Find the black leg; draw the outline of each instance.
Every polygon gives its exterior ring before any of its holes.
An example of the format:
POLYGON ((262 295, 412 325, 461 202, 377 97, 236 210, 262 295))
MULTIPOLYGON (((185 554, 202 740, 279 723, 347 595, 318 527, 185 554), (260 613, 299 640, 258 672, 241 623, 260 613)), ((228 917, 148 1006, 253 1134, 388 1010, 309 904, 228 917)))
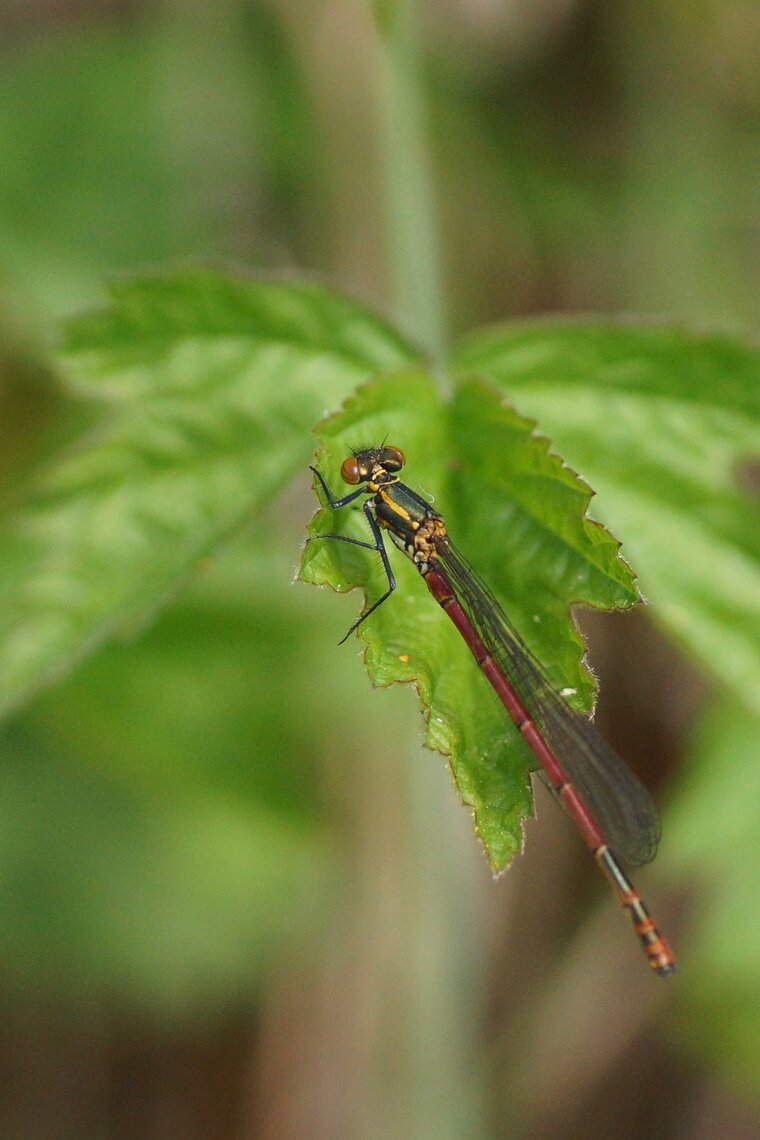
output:
POLYGON ((363 612, 357 620, 352 625, 338 644, 343 644, 348 638, 365 620, 372 613, 392 594, 396 587, 396 582, 391 567, 381 530, 372 512, 369 502, 364 502, 363 509, 375 540, 375 544, 361 543, 356 544, 377 550, 380 555, 386 573, 388 584, 388 589, 382 596, 363 612))
MULTIPOLYGON (((378 551, 388 580, 388 590, 359 616, 338 644, 343 644, 348 638, 364 621, 372 613, 392 594, 396 587, 395 578, 393 574, 381 530, 377 522, 369 502, 365 501, 362 508, 367 519, 374 541, 367 542, 344 535, 328 533, 307 537, 307 543, 317 539, 330 538, 363 548, 378 551)), ((330 506, 334 509, 339 509, 347 505, 363 494, 369 493, 362 487, 341 499, 334 499, 321 473, 316 468, 310 467, 318 479, 330 506)))
POLYGON ((363 486, 340 499, 333 499, 332 495, 321 473, 315 467, 311 466, 310 469, 316 476, 320 483, 328 502, 332 509, 339 509, 356 499, 363 494, 368 493, 363 486))
POLYGON ((354 545, 372 550, 377 550, 377 546, 373 543, 365 542, 345 535, 334 533, 321 533, 323 534, 314 535, 307 537, 305 545, 315 540, 327 538, 345 542, 351 545, 354 545))

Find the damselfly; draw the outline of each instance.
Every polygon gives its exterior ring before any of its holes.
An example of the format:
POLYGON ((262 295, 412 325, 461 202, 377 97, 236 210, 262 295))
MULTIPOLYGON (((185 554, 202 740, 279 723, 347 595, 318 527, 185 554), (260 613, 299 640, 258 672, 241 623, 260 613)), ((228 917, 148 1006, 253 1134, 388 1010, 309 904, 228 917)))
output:
POLYGON ((543 768, 542 774, 556 798, 565 806, 623 907, 627 910, 651 967, 663 977, 675 971, 674 955, 619 861, 642 865, 654 857, 660 835, 658 815, 651 796, 585 716, 572 710, 550 681, 544 669, 505 614, 497 600, 449 539, 443 517, 398 478, 406 459, 400 448, 385 446, 355 451, 341 466, 342 480, 358 489, 334 499, 321 473, 312 467, 332 509, 340 509, 366 494, 363 508, 372 536, 371 543, 340 534, 315 535, 310 539, 331 538, 378 552, 389 584, 384 594, 364 611, 344 636, 343 641, 394 592, 396 584, 383 536, 384 529, 417 567, 433 596, 454 623, 510 717, 543 768))

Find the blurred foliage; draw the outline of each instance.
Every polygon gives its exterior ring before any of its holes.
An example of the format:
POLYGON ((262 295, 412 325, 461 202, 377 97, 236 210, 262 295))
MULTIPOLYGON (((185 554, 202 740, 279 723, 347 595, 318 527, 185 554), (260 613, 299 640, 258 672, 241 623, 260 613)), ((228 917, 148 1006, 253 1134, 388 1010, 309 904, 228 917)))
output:
MULTIPOLYGON (((383 697, 368 702, 352 655, 322 656, 358 611, 289 585, 311 502, 284 490, 313 454, 308 429, 377 371, 399 376, 419 355, 397 324, 425 343, 408 310, 390 324, 320 285, 275 285, 217 269, 173 270, 121 280, 102 308, 104 279, 183 257, 239 260, 277 270, 304 267, 392 312, 371 88, 377 77, 372 7, 217 2, 106 5, 4 5, 0 90, 0 460, 3 707, 13 709, 2 738, 0 873, 4 981, 23 992, 112 993, 167 1013, 244 994, 289 954, 311 954, 343 873, 354 759, 370 741, 412 738, 383 697), (66 353, 52 358, 57 319, 94 304, 99 310, 70 324, 66 353)), ((455 372, 480 373, 530 415, 598 495, 590 512, 622 539, 656 619, 719 686, 719 702, 693 730, 683 784, 675 782, 658 875, 704 885, 674 990, 673 1037, 750 1090, 760 1071, 756 880, 760 859, 752 772, 758 769, 757 351, 736 334, 705 332, 705 325, 757 326, 760 151, 756 8, 740 1, 475 5, 454 0, 421 10, 449 309, 456 329, 547 310, 666 314, 687 324, 522 322, 467 335, 454 354, 455 372)), ((504 552, 520 533, 486 544, 482 517, 472 519, 474 463, 493 464, 499 444, 457 403, 458 446, 447 443, 452 411, 406 377, 441 446, 433 452, 415 410, 381 403, 365 426, 408 450, 411 481, 457 520, 455 537, 486 578, 511 597, 504 552)), ((578 684, 578 640, 563 615, 573 590, 553 593, 541 578, 541 603, 559 637, 556 662, 578 684)), ((379 581, 364 555, 323 551, 344 585, 379 581)), ((373 670, 400 654, 402 596, 381 612, 390 651, 369 648, 373 670)), ((530 561, 510 556, 518 614, 533 620, 525 590, 530 561)), ((423 596, 412 631, 432 630, 441 615, 423 596)), ((384 27, 404 5, 377 2, 373 18, 384 27)), ((412 568, 398 562, 404 592, 421 589, 412 568)), ((343 439, 329 441, 332 487, 343 439)), ((485 484, 484 513, 506 489, 485 484)), ((529 454, 547 459, 543 443, 524 435, 529 454)))
POLYGON ((758 835, 760 831, 760 772, 757 717, 733 696, 714 702, 694 733, 690 749, 691 762, 669 817, 668 864, 681 874, 688 871, 708 899, 692 932, 689 970, 710 981, 690 987, 688 999, 678 1006, 680 1028, 691 1049, 706 1050, 730 1081, 740 1081, 750 1093, 756 1092, 760 1058, 757 1012, 760 1007, 760 927, 756 914, 758 862, 758 835))
POLYGON ((0 278, 8 288, 12 310, 38 337, 46 332, 45 316, 65 314, 97 299, 104 276, 120 269, 187 255, 250 257, 261 263, 279 259, 277 243, 297 236, 304 203, 293 200, 294 190, 308 165, 309 110, 277 23, 265 6, 258 6, 255 19, 229 3, 215 7, 158 8, 135 27, 90 26, 61 29, 19 44, 0 69, 0 145, 4 174, 0 187, 0 278))
POLYGON ((313 619, 289 585, 293 559, 272 537, 271 522, 264 520, 216 564, 209 562, 196 582, 151 630, 132 643, 112 646, 38 700, 31 712, 13 718, 4 738, 2 868, 3 911, 7 924, 6 980, 16 984, 72 987, 81 993, 128 994, 135 1002, 176 1012, 245 992, 283 941, 290 944, 320 920, 320 901, 336 868, 332 841, 324 828, 325 783, 313 761, 313 737, 324 738, 346 695, 345 670, 328 674, 318 693, 308 683, 311 664, 303 633, 313 619), (299 693, 300 718, 290 716, 294 692, 299 693))

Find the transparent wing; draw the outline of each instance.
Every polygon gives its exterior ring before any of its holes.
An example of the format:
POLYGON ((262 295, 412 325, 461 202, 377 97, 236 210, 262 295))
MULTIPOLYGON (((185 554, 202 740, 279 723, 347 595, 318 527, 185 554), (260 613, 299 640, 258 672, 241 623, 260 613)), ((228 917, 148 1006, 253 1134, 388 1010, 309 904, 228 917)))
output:
POLYGON ((447 541, 439 545, 440 562, 482 640, 521 700, 617 855, 634 866, 650 861, 655 855, 660 836, 660 825, 656 807, 649 793, 585 715, 573 711, 556 690, 542 666, 509 620, 495 597, 453 545, 447 541))

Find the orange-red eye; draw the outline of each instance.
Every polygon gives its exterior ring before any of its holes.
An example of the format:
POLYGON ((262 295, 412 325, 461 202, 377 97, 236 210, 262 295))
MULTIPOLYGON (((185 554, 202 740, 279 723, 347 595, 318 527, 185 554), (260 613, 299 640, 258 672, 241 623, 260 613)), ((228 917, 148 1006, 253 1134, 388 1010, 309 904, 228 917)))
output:
POLYGON ((383 449, 384 453, 384 461, 383 466, 388 470, 399 470, 405 465, 406 461, 405 455, 401 449, 394 446, 388 446, 383 449))
POLYGON ((351 456, 343 462, 341 469, 341 476, 344 481, 350 484, 358 484, 362 479, 360 469, 355 456, 351 456))

